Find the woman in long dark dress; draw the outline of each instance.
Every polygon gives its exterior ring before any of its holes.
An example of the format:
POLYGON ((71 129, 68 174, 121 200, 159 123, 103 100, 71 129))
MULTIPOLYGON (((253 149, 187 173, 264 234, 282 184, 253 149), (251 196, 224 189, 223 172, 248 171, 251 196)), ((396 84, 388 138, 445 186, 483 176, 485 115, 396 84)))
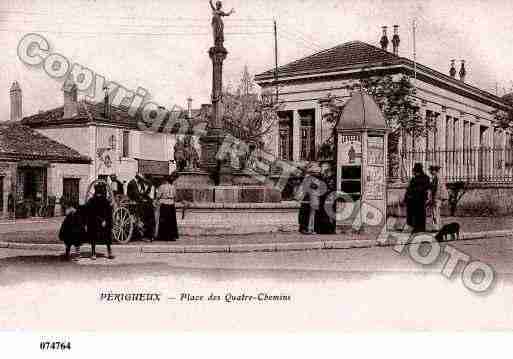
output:
POLYGON ((172 176, 167 176, 163 184, 159 186, 158 190, 157 199, 160 206, 157 240, 164 241, 176 241, 179 237, 176 215, 176 209, 175 204, 176 192, 175 188, 172 184, 173 180, 172 176))
POLYGON ((105 184, 98 184, 94 186, 95 193, 92 198, 86 203, 87 218, 87 234, 91 242, 91 259, 96 260, 96 244, 105 244, 107 247, 107 259, 114 259, 111 248, 112 240, 113 208, 110 202, 107 198, 107 192, 105 184))
POLYGON ((428 192, 430 188, 430 178, 424 173, 422 163, 415 163, 413 170, 414 177, 411 179, 406 192, 405 199, 407 210, 407 224, 413 228, 412 233, 420 232, 424 232, 426 228, 426 204, 428 192))

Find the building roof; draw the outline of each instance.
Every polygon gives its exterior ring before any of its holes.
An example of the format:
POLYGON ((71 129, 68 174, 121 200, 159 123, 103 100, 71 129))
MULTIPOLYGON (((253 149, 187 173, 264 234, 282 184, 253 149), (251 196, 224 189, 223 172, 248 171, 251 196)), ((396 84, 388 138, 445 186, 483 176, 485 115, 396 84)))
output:
MULTIPOLYGON (((383 50, 379 48, 360 41, 351 41, 314 54, 282 66, 278 67, 278 77, 286 77, 294 75, 323 71, 324 72, 339 69, 360 64, 366 64, 387 61, 391 62, 396 61, 398 57, 389 52, 383 50)), ((272 69, 256 76, 259 78, 264 78, 270 76, 274 76, 274 69, 272 69)))
MULTIPOLYGON (((313 54, 282 66, 278 67, 278 81, 283 81, 293 77, 302 78, 307 77, 325 76, 329 73, 334 73, 351 70, 362 70, 369 68, 378 67, 382 68, 405 67, 409 68, 408 73, 413 74, 414 62, 407 58, 396 56, 392 53, 362 41, 351 41, 313 54)), ((429 76, 439 80, 438 86, 448 88, 465 96, 495 104, 510 107, 509 103, 495 95, 421 64, 416 63, 418 79, 429 80, 429 76)), ((274 80, 275 70, 271 69, 255 76, 257 83, 269 82, 274 80)))
MULTIPOLYGON (((31 116, 24 117, 22 123, 33 128, 51 127, 63 125, 83 124, 93 122, 107 124, 132 129, 138 129, 137 122, 142 119, 142 115, 140 111, 133 116, 130 116, 128 107, 121 106, 119 107, 110 105, 110 116, 105 118, 104 111, 105 107, 103 102, 95 103, 83 100, 77 101, 77 115, 70 118, 63 118, 64 111, 64 107, 62 106, 47 111, 43 111, 31 116)), ((201 116, 201 110, 197 109, 192 109, 192 118, 195 119, 201 116)), ((185 118, 187 111, 173 111, 181 118, 185 118)), ((169 118, 169 112, 164 122, 169 118)))
POLYGON ((342 112, 341 119, 338 123, 337 129, 386 129, 387 127, 384 115, 376 103, 370 95, 363 91, 355 91, 345 105, 342 112))
POLYGON ((0 159, 15 160, 45 160, 51 162, 84 163, 91 163, 90 158, 82 155, 78 152, 41 134, 27 126, 23 125, 18 122, 0 123, 0 159))

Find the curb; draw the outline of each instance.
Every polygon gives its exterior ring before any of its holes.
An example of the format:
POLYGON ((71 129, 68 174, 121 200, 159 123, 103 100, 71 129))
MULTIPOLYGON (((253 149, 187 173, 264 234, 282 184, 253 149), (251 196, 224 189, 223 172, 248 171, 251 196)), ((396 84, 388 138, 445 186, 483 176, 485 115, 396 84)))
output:
MULTIPOLYGON (((408 233, 404 233, 390 232, 387 237, 381 237, 375 240, 351 240, 329 241, 273 243, 210 245, 203 244, 193 245, 120 245, 114 247, 117 252, 134 253, 163 254, 208 253, 233 253, 266 252, 296 251, 317 250, 351 249, 392 246, 399 244, 407 245, 411 238, 408 233), (396 235, 396 241, 390 241, 390 236, 396 235)), ((34 250, 43 250, 62 251, 64 245, 60 244, 40 244, 8 242, 0 242, 0 248, 34 250)), ((459 240, 471 240, 513 236, 513 230, 500 230, 484 232, 462 233, 459 240)), ((453 241, 452 239, 445 242, 453 241)))

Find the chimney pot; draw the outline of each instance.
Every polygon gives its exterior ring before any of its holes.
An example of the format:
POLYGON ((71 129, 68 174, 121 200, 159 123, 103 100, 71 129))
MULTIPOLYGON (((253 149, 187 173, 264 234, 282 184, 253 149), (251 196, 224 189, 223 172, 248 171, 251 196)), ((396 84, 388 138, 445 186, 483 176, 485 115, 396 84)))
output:
POLYGON ((459 72, 460 81, 465 82, 466 72, 467 74, 465 67, 465 60, 461 60, 461 66, 459 72))
POLYGON ((78 115, 77 92, 77 87, 73 80, 66 80, 63 85, 63 93, 64 101, 63 108, 64 112, 63 115, 63 119, 73 118, 78 115))
POLYGON ((400 42, 400 38, 398 32, 399 25, 394 25, 394 34, 392 40, 393 48, 393 52, 395 56, 398 56, 398 51, 400 42))
POLYGON ((192 119, 192 105, 193 99, 189 97, 187 100, 187 110, 189 120, 191 117, 192 119))
POLYGON ((456 74, 455 60, 453 59, 452 58, 450 66, 450 70, 449 73, 452 78, 455 78, 456 74))
POLYGON ((14 81, 10 89, 10 121, 21 121, 22 117, 22 91, 17 81, 14 81))
POLYGON ((383 33, 381 38, 380 43, 382 50, 387 51, 388 46, 389 42, 387 35, 387 26, 382 26, 382 31, 383 33))

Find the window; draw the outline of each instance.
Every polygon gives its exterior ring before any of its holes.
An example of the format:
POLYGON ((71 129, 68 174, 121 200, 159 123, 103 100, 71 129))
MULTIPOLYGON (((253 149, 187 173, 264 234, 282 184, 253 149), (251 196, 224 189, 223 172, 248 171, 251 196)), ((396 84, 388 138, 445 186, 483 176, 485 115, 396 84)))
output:
POLYGON ((115 135, 111 135, 109 138, 109 146, 112 150, 116 150, 116 137, 115 135))
POLYGON ((279 119, 279 133, 278 154, 278 158, 282 160, 292 160, 292 118, 293 114, 292 111, 284 111, 278 113, 279 119))
POLYGON ((301 143, 300 160, 306 161, 310 161, 315 160, 315 110, 301 110, 299 111, 301 127, 300 129, 301 143))
POLYGON ((130 153, 129 149, 130 131, 123 131, 123 138, 122 142, 123 146, 122 151, 122 157, 129 157, 130 153))

